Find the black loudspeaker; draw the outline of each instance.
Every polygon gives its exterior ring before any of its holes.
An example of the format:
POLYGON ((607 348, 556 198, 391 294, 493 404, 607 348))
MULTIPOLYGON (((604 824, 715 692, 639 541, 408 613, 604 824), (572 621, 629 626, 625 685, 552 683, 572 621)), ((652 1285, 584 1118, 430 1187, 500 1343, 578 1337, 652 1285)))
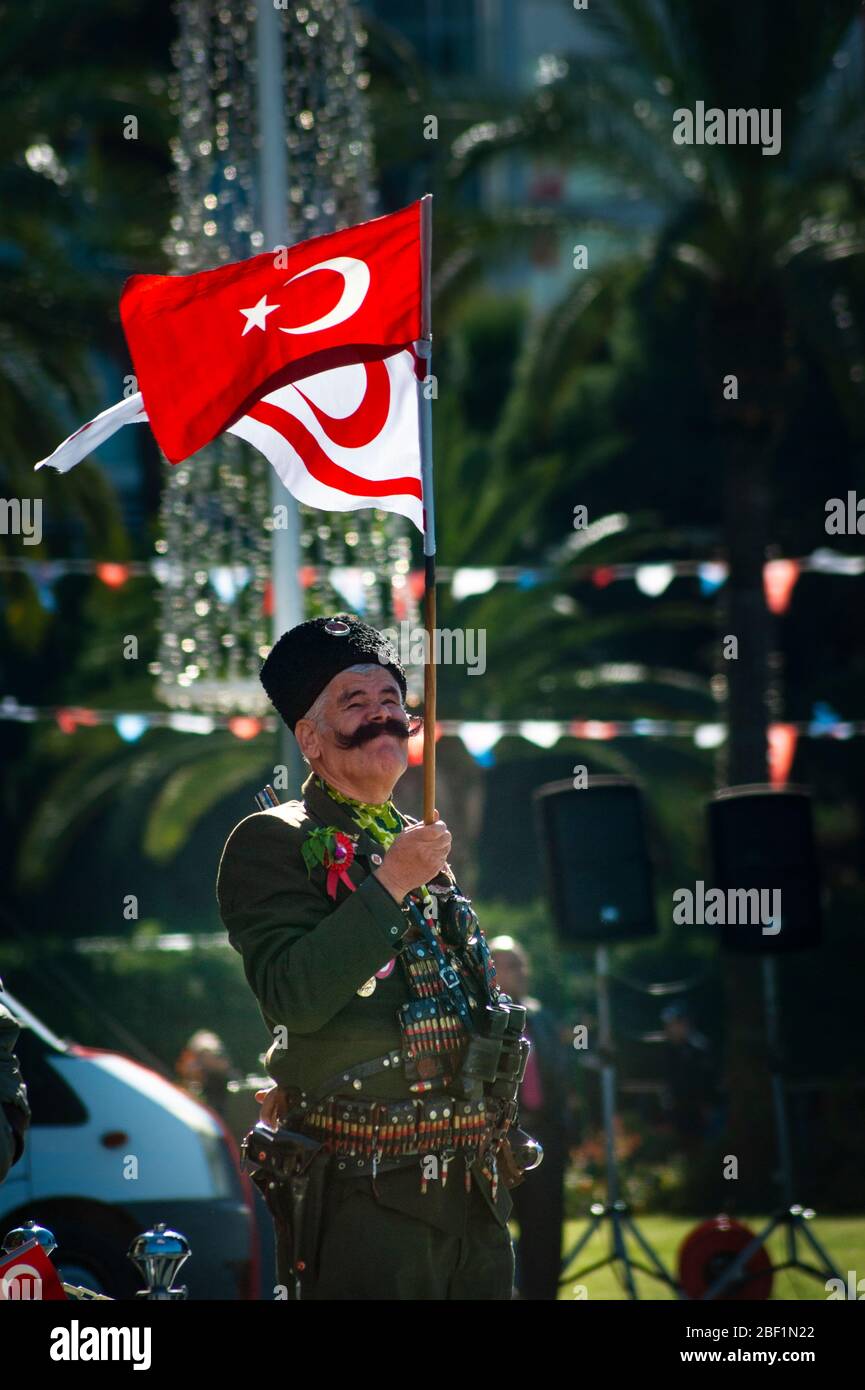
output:
POLYGON ((821 939, 821 890, 810 793, 805 788, 789 787, 777 790, 767 785, 757 784, 720 790, 708 804, 708 827, 713 869, 712 885, 725 893, 724 923, 717 922, 723 948, 746 954, 781 954, 818 947, 821 939), (754 896, 746 907, 743 891, 762 890, 760 918, 754 922, 754 896), (740 890, 733 900, 731 890, 740 890))
POLYGON ((569 944, 608 944, 651 935, 656 931, 652 865, 649 853, 642 794, 637 784, 625 778, 606 776, 589 777, 587 787, 576 789, 570 779, 546 784, 533 792, 537 827, 555 925, 562 940, 569 944))

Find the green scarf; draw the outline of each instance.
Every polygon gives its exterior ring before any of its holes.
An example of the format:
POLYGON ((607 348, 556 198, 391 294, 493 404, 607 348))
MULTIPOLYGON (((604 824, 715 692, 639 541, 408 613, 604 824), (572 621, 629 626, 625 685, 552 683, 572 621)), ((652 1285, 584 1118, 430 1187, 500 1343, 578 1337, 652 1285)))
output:
POLYGON ((402 828, 402 821, 392 799, 381 803, 366 803, 355 798, 348 797, 333 787, 317 774, 316 781, 321 790, 338 802, 346 804, 359 827, 367 831, 387 850, 402 828))
MULTIPOLYGON (((355 798, 348 797, 330 785, 320 774, 316 774, 316 784, 328 795, 336 801, 347 805, 353 818, 360 828, 365 830, 385 848, 389 848, 403 827, 403 822, 392 800, 381 803, 367 803, 355 798)), ((421 895, 424 900, 430 900, 431 896, 425 884, 421 886, 421 895)))

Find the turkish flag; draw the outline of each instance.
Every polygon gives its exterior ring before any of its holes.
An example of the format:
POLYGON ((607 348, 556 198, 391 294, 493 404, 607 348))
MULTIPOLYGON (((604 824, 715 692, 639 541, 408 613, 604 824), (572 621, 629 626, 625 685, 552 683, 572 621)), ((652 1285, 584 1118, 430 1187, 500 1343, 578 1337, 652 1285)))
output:
POLYGON ((181 462, 209 442, 268 392, 293 381, 345 364, 380 360, 422 337, 421 204, 419 200, 396 213, 240 262, 185 276, 135 275, 127 282, 120 300, 121 319, 147 416, 161 450, 172 463, 181 462))

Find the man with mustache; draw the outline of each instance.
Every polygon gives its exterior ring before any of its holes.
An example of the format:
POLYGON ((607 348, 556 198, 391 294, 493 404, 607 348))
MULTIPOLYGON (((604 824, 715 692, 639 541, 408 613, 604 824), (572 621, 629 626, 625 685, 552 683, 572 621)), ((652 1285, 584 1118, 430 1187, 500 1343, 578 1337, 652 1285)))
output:
POLYGON ((313 1239, 304 1224, 303 1270, 297 1271, 290 1239, 277 1221, 277 1265, 280 1287, 312 1299, 508 1299, 512 1296, 513 1250, 506 1223, 512 1207, 502 1143, 516 1108, 459 1080, 468 1043, 490 1013, 506 1014, 482 931, 446 862, 452 838, 441 818, 428 826, 400 813, 390 798, 407 765, 410 728, 404 670, 379 632, 346 614, 304 622, 279 638, 261 669, 262 684, 311 766, 299 798, 247 817, 231 832, 221 859, 216 889, 221 915, 274 1041, 265 1060, 275 1088, 262 1094, 262 1122, 317 1140, 329 1156, 313 1239))

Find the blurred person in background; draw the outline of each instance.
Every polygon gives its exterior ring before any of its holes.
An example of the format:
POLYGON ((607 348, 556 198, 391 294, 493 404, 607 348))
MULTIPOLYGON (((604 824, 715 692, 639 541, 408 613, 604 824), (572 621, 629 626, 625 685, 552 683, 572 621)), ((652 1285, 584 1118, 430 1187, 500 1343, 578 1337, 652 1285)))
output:
POLYGON ((665 1120, 672 1130, 678 1147, 686 1155, 692 1153, 705 1138, 713 1136, 717 1131, 720 1117, 719 1096, 715 1062, 707 1038, 696 1029, 686 1006, 681 1003, 667 1005, 661 1014, 664 1036, 662 1063, 662 1079, 664 1087, 662 1105, 665 1120))
POLYGON ((519 1122, 543 1147, 544 1160, 529 1180, 513 1188, 514 1213, 520 1225, 516 1283, 520 1299, 549 1301, 557 1298, 560 1273, 562 1229, 564 1214, 564 1180, 570 1147, 580 1141, 576 1110, 574 1053, 569 1041, 563 1041, 561 1024, 528 992, 530 983, 528 960, 524 949, 510 936, 499 936, 489 943, 496 967, 497 982, 502 991, 527 1008, 526 1034, 533 1042, 519 1096, 519 1122))
POLYGON ((222 1041, 214 1032, 203 1029, 195 1032, 190 1038, 175 1062, 175 1072, 184 1088, 224 1118, 227 1112, 228 1098, 227 1086, 230 1081, 240 1079, 240 1074, 233 1066, 222 1041))

